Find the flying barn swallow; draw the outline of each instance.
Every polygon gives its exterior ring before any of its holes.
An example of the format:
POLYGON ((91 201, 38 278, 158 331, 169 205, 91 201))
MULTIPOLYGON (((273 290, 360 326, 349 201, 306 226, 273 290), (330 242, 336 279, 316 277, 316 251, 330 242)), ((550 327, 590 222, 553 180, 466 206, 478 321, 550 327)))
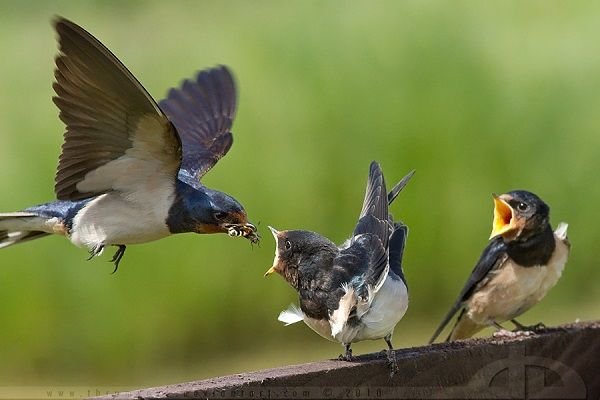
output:
POLYGON ((231 236, 242 236, 256 243, 259 238, 255 226, 249 222, 243 206, 230 195, 203 186, 199 181, 232 146, 231 128, 236 109, 236 87, 230 71, 223 66, 200 72, 195 80, 186 80, 180 89, 171 89, 167 98, 157 104, 127 68, 101 43, 83 28, 63 18, 59 18, 53 23, 58 36, 60 52, 55 61, 54 102, 58 107, 66 129, 55 182, 56 201, 28 208, 19 212, 0 214, 0 248, 53 234, 66 235, 74 245, 88 248, 92 257, 100 255, 107 246, 119 247, 113 258, 116 271, 127 245, 152 241, 177 233, 227 233, 231 236))
POLYGON ((519 316, 541 300, 557 282, 561 275, 567 260, 570 249, 570 244, 567 239, 567 224, 561 222, 554 232, 549 224, 549 206, 533 193, 522 190, 515 190, 499 196, 494 195, 494 213, 493 228, 489 242, 456 301, 435 332, 429 342, 433 342, 456 313, 460 311, 457 320, 446 341, 451 341, 470 337, 487 326, 503 329, 500 324, 509 320, 514 323, 518 330, 535 330, 537 327, 526 327, 514 319, 519 316))
POLYGON ((278 319, 288 325, 302 320, 312 329, 324 338, 342 343, 345 347, 345 359, 352 359, 351 344, 362 340, 383 338, 388 346, 388 358, 394 367, 391 338, 394 328, 406 312, 408 305, 408 291, 402 267, 402 258, 408 231, 407 226, 400 222, 394 222, 388 211, 388 207, 412 177, 414 171, 405 176, 387 195, 383 174, 377 162, 371 163, 366 192, 359 220, 350 239, 339 247, 318 233, 300 230, 278 231, 270 227, 276 241, 276 251, 273 265, 265 275, 277 272, 299 293, 300 308, 293 306, 280 314, 278 319))

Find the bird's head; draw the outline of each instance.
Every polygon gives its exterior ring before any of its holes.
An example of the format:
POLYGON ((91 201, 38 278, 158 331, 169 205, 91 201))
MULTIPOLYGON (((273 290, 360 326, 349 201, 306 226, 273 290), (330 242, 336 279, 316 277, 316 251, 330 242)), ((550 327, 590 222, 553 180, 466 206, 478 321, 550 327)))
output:
POLYGON ((177 197, 170 211, 169 218, 167 222, 172 232, 193 232, 202 234, 225 233, 233 237, 241 236, 247 239, 256 244, 260 239, 255 225, 249 222, 246 212, 241 204, 228 194, 207 188, 198 189, 182 184, 177 193, 177 197))
POLYGON ((274 228, 269 226, 276 242, 276 249, 273 264, 264 275, 267 276, 275 272, 282 276, 288 283, 297 289, 299 278, 299 269, 302 267, 312 268, 311 267, 317 268, 322 264, 331 260, 337 249, 334 243, 322 236, 314 232, 298 230, 278 231, 274 228))
POLYGON ((249 222, 246 212, 241 204, 231 196, 222 192, 216 191, 209 191, 208 198, 207 207, 202 208, 198 213, 199 219, 196 229, 196 233, 226 233, 230 236, 234 237, 241 236, 246 238, 253 243, 257 243, 260 239, 255 225, 249 222))
POLYGON ((493 227, 490 239, 499 235, 507 242, 519 239, 525 239, 536 233, 543 231, 549 225, 549 207, 536 195, 530 192, 522 190, 516 190, 500 195, 493 194, 494 202, 494 212, 493 227))

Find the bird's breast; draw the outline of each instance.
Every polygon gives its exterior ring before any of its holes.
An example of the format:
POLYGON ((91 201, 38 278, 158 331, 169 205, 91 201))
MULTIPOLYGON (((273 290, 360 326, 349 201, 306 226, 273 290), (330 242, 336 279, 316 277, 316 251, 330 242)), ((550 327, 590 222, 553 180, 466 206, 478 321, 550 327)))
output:
POLYGON ((398 277, 394 277, 388 275, 379 291, 376 293, 368 311, 360 318, 361 328, 355 338, 356 341, 382 338, 393 332, 394 328, 403 317, 407 310, 409 301, 407 288, 403 281, 398 277))
POLYGON ((466 305, 468 317, 478 324, 486 325, 492 322, 501 322, 515 318, 539 302, 558 281, 566 263, 568 255, 568 248, 562 240, 556 239, 556 248, 547 265, 522 267, 509 258, 504 264, 495 271, 491 272, 493 275, 487 284, 471 296, 466 305))
POLYGON ((332 314, 329 320, 304 317, 304 322, 313 330, 321 336, 330 340, 342 343, 349 343, 382 338, 392 333, 394 328, 404 315, 408 306, 408 292, 405 284, 400 278, 388 275, 381 287, 373 296, 367 310, 360 316, 358 321, 348 321, 348 312, 354 307, 361 308, 357 296, 352 296, 352 291, 347 293, 348 298, 342 297, 340 306, 332 314), (348 301, 352 304, 344 304, 348 301))
POLYGON ((71 241, 76 245, 81 246, 92 247, 98 244, 110 245, 142 243, 159 239, 169 235, 170 233, 166 224, 166 217, 168 213, 168 199, 154 198, 141 202, 133 198, 127 198, 118 192, 112 192, 97 197, 80 210, 74 218, 70 236, 71 241))

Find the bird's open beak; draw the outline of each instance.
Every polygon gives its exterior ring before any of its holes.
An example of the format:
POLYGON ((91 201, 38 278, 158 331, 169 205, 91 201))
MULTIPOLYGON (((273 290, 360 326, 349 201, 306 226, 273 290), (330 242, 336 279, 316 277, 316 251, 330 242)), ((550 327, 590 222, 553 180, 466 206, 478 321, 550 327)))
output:
POLYGON ((494 211, 493 228, 490 237, 490 239, 498 235, 504 236, 508 233, 513 231, 518 228, 516 225, 514 211, 507 201, 510 200, 507 195, 499 196, 493 193, 494 203, 494 211))
POLYGON ((273 235, 276 241, 277 241, 277 236, 279 233, 280 232, 271 226, 268 226, 269 229, 273 235))
MULTIPOLYGON (((278 260, 278 256, 277 251, 276 253, 273 266, 272 266, 266 271, 264 275, 265 277, 272 274, 272 273, 277 272, 276 268, 278 260)), ((276 243, 276 248, 277 250, 278 242, 278 237, 279 231, 274 228, 270 226, 268 226, 269 229, 273 235, 274 238, 276 243)))

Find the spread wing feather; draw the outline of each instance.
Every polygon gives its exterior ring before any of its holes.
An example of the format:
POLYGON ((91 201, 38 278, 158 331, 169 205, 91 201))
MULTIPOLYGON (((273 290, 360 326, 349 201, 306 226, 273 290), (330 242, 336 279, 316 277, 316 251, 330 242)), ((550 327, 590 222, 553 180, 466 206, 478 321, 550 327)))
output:
MULTIPOLYGON (((128 186, 122 181, 124 172, 128 170, 145 171, 144 177, 158 171, 162 174, 176 176, 180 161, 180 146, 177 134, 150 95, 120 61, 101 43, 83 28, 60 17, 54 24, 58 37, 60 53, 56 59, 55 82, 53 87, 57 95, 53 99, 60 111, 59 118, 67 125, 56 177, 55 191, 58 199, 76 200, 117 189, 121 186, 128 186), (92 175, 100 169, 102 177, 92 175), (122 160, 117 165, 112 163, 116 160, 122 160), (136 168, 130 168, 133 163, 136 168)), ((132 176, 131 181, 141 180, 142 176, 132 176)))
POLYGON ((167 98, 159 102, 160 107, 176 127, 183 145, 183 157, 181 169, 187 174, 199 179, 217 163, 229 150, 233 142, 231 130, 236 110, 237 95, 233 76, 227 67, 221 66, 215 68, 202 71, 198 74, 195 80, 185 80, 179 89, 170 89, 167 98))

